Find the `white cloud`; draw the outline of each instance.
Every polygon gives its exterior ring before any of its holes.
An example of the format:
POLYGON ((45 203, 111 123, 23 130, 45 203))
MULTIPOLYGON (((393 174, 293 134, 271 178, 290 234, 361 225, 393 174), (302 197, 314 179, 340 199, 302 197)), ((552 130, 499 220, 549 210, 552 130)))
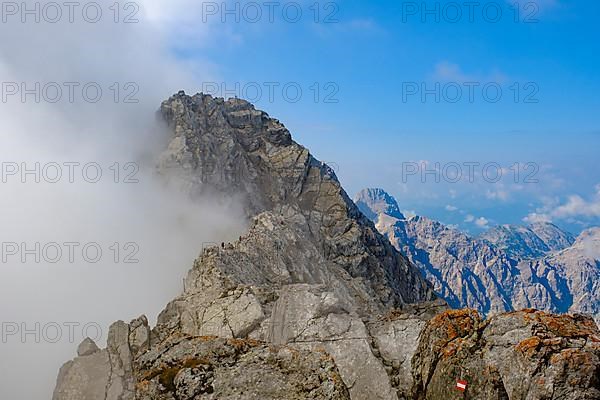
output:
POLYGON ((417 214, 415 210, 401 210, 401 212, 405 217, 410 218, 416 216, 417 214))
POLYGON ((462 69, 460 65, 446 61, 441 61, 434 66, 434 70, 432 76, 433 79, 438 81, 445 82, 465 83, 466 82, 495 82, 499 84, 503 84, 509 82, 509 77, 497 70, 492 70, 491 72, 483 74, 479 73, 465 73, 462 69))
POLYGON ((481 228, 488 228, 488 224, 489 222, 486 218, 482 217, 479 217, 475 222, 475 224, 481 228))
MULTIPOLYGON (((233 211, 206 199, 196 203, 161 184, 144 160, 153 159, 166 140, 164 131, 156 126, 155 113, 164 99, 180 89, 195 91, 202 80, 211 79, 203 63, 181 63, 171 52, 176 33, 183 25, 197 33, 198 42, 202 42, 207 28, 204 24, 189 25, 176 23, 181 16, 196 13, 200 3, 189 1, 144 1, 135 24, 115 24, 110 14, 94 25, 82 20, 52 24, 21 23, 17 18, 0 25, 0 67, 3 82, 27 82, 30 88, 37 82, 95 82, 103 89, 104 97, 97 104, 85 103, 80 94, 72 104, 68 101, 36 103, 32 95, 25 104, 16 96, 0 106, 2 130, 0 137, 0 160, 31 163, 98 162, 106 175, 114 162, 139 162, 138 184, 85 183, 37 184, 31 179, 26 185, 20 182, 0 183, 0 218, 3 228, 1 242, 33 243, 100 242, 106 254, 110 243, 136 242, 139 247, 140 263, 127 265, 108 262, 108 256, 95 265, 11 262, 0 267, 0 313, 5 321, 27 322, 30 328, 37 322, 96 322, 106 331, 108 325, 118 319, 128 320, 146 312, 152 322, 167 302, 181 291, 182 278, 200 252, 203 243, 237 237, 242 228, 233 211), (139 89, 136 104, 114 103, 110 86, 134 82, 139 89)), ((63 340, 57 343, 4 344, 0 346, 0 374, 3 378, 0 395, 4 399, 39 399, 51 397, 59 366, 74 356, 77 344, 63 340), (24 377, 36 376, 35 385, 24 377)), ((27 6, 33 8, 33 0, 27 6)))
POLYGON ((546 223, 551 222, 551 220, 549 216, 544 214, 531 213, 523 219, 523 221, 530 224, 537 223, 546 223))
POLYGON ((582 238, 580 239, 585 255, 596 260, 600 260, 600 228, 592 228, 582 234, 582 238))
POLYGON ((447 211, 454 212, 458 210, 458 208, 454 206, 450 205, 446 205, 445 208, 447 211))
POLYGON ((464 82, 475 80, 472 77, 464 74, 459 65, 445 61, 443 61, 435 65, 434 76, 438 79, 443 81, 464 82))
POLYGON ((467 214, 466 219, 465 217, 464 222, 468 223, 472 223, 481 228, 488 228, 489 220, 483 217, 475 217, 475 216, 471 214, 467 214))
POLYGON ((507 201, 510 197, 510 193, 506 190, 505 189, 491 190, 488 189, 486 192, 486 198, 493 200, 507 201))
POLYGON ((527 216, 524 220, 528 222, 539 220, 548 221, 555 219, 565 220, 583 217, 586 218, 593 218, 600 217, 600 184, 595 187, 595 193, 591 198, 587 200, 576 194, 570 195, 565 203, 559 204, 555 199, 544 199, 544 206, 527 216))
POLYGON ((600 217, 600 193, 597 193, 596 197, 588 201, 577 195, 573 195, 569 197, 567 202, 553 210, 551 214, 554 218, 563 219, 569 217, 575 217, 579 216, 590 217, 600 217))

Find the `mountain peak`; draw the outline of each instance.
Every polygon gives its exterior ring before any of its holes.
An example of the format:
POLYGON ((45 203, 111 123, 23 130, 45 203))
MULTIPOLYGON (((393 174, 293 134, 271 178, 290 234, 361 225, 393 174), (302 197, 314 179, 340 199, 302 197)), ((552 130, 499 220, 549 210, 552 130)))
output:
MULTIPOLYGON (((180 92, 162 103, 160 113, 166 123, 169 142, 158 162, 158 173, 167 179, 172 179, 194 198, 205 195, 239 203, 248 218, 249 229, 234 242, 205 249, 185 278, 184 291, 165 307, 151 333, 147 322, 133 321, 121 331, 133 333, 115 342, 111 333, 108 349, 87 356, 110 360, 99 369, 88 369, 88 358, 70 363, 61 371, 54 400, 98 398, 121 389, 128 393, 110 398, 133 399, 135 383, 166 365, 177 367, 166 388, 163 376, 151 375, 135 397, 145 399, 198 397, 197 379, 191 369, 184 367, 187 359, 204 359, 213 353, 202 337, 216 337, 242 345, 244 340, 276 345, 313 343, 331 353, 341 377, 335 379, 354 399, 373 398, 390 399, 395 392, 385 368, 370 347, 372 341, 364 321, 416 303, 431 302, 434 308, 445 308, 421 273, 392 245, 358 209, 341 186, 331 169, 311 155, 308 149, 295 142, 283 124, 241 99, 223 99, 201 94, 190 96, 180 92), (127 372, 122 372, 111 360, 126 364, 127 372), (91 386, 93 395, 79 395, 91 386), (89 372, 98 379, 82 380, 89 372), (188 340, 171 342, 182 336, 188 340), (358 365, 355 360, 366 360, 358 365)), ((212 398, 225 398, 238 389, 229 380, 220 378, 221 359, 217 356, 209 366, 212 398)), ((323 398, 348 399, 330 393, 313 397, 284 390, 266 395, 260 383, 249 387, 243 389, 246 398, 323 398)), ((379 199, 398 216, 397 205, 390 196, 373 191, 366 199, 379 199)), ((304 363, 293 367, 309 376, 315 368, 315 354, 308 352, 304 363)), ((235 359, 236 369, 248 371, 242 359, 235 359)), ((267 376, 264 382, 280 382, 281 378, 267 376)), ((259 351, 258 347, 248 345, 248 352, 259 351)), ((214 348, 223 349, 223 343, 215 342, 214 348)), ((257 362, 262 359, 256 355, 249 358, 257 362)))
MULTIPOLYGON (((464 364, 477 371, 507 371, 526 380, 538 366, 537 348, 529 351, 531 362, 518 353, 537 326, 547 339, 548 326, 567 325, 586 344, 574 343, 568 353, 576 360, 593 360, 580 369, 564 368, 550 374, 543 369, 523 385, 550 381, 559 394, 568 386, 575 398, 597 398, 594 386, 571 390, 570 382, 587 382, 582 377, 598 364, 592 340, 599 333, 590 318, 581 316, 558 319, 528 312, 502 316, 488 329, 475 310, 453 310, 434 316, 447 308, 420 271, 388 241, 352 202, 331 170, 293 140, 289 131, 279 122, 245 101, 179 93, 163 103, 161 108, 171 139, 159 162, 158 172, 165 177, 175 176, 191 194, 239 198, 250 221, 248 230, 233 242, 205 249, 185 278, 183 292, 167 305, 152 329, 144 316, 128 323, 117 321, 109 330, 107 348, 100 350, 86 342, 80 348, 80 355, 60 370, 53 400, 94 398, 145 399, 239 398, 286 399, 332 399, 341 400, 415 398, 437 398, 446 391, 448 371, 464 364), (475 340, 465 352, 450 345, 439 347, 439 340, 458 328, 461 338, 486 337, 486 341, 475 340)), ((366 189, 357 195, 358 206, 380 219, 379 227, 389 222, 395 231, 407 238, 414 228, 428 235, 421 249, 413 254, 415 261, 423 261, 424 249, 439 249, 450 256, 472 262, 481 260, 487 268, 496 254, 475 261, 471 249, 452 232, 452 238, 441 242, 438 233, 443 227, 423 218, 406 221, 393 197, 381 189, 366 189)), ((492 393, 501 379, 497 374, 471 384, 472 393, 491 393, 489 398, 507 397, 504 386, 492 393)), ((556 358, 569 341, 560 337, 549 346, 539 349, 541 354, 556 358)), ((511 270, 505 267, 498 275, 509 277, 511 270)), ((528 388, 521 397, 530 397, 528 388)), ((534 338, 537 347, 543 339, 534 338)))
POLYGON ((375 220, 379 214, 384 214, 399 219, 405 219, 404 215, 401 213, 396 199, 384 190, 380 188, 365 188, 356 194, 354 201, 360 210, 364 214, 371 220, 375 220))

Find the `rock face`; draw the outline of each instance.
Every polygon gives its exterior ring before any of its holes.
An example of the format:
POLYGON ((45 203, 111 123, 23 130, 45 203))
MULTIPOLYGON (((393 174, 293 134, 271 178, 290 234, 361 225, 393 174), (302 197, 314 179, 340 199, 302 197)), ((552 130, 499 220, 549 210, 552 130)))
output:
POLYGON ((507 253, 511 257, 517 259, 532 259, 542 257, 553 251, 559 251, 569 247, 575 242, 575 238, 570 234, 550 223, 535 223, 529 226, 504 225, 495 227, 482 234, 480 238, 488 241, 507 253))
POLYGON ((343 383, 331 357, 325 353, 300 351, 285 346, 273 347, 253 340, 225 339, 213 337, 197 337, 173 336, 154 348, 140 356, 138 360, 138 371, 137 397, 147 399, 177 399, 181 400, 204 399, 228 399, 253 398, 286 399, 290 398, 324 400, 343 400, 350 399, 347 389, 343 383))
POLYGON ((364 217, 341 187, 333 171, 326 165, 313 158, 307 149, 294 142, 289 132, 279 121, 256 109, 248 102, 238 99, 225 100, 200 94, 192 97, 180 93, 162 104, 161 113, 174 134, 168 148, 161 158, 160 168, 165 174, 174 170, 191 193, 216 192, 225 197, 237 197, 243 201, 251 218, 265 212, 292 217, 292 223, 303 228, 303 234, 308 234, 304 241, 314 244, 323 259, 346 270, 360 289, 367 292, 379 308, 434 299, 432 290, 416 268, 409 263, 374 227, 371 221, 364 217))
POLYGON ((526 308, 534 308, 558 313, 575 312, 591 314, 600 321, 600 229, 596 228, 583 232, 574 243, 570 235, 551 224, 535 224, 529 227, 500 227, 484 236, 488 239, 472 238, 461 232, 424 217, 398 218, 396 213, 387 214, 380 210, 397 210, 398 206, 395 200, 382 190, 365 189, 356 196, 357 204, 363 213, 377 216, 373 219, 378 229, 421 270, 433 285, 437 293, 454 308, 466 307, 473 308, 487 315, 526 308), (530 259, 536 254, 542 254, 538 259, 530 259), (386 206, 382 206, 381 202, 391 202, 386 206), (492 243, 500 243, 500 248, 492 243))
MULTIPOLYGON (((206 248, 186 276, 183 293, 167 305, 152 330, 143 316, 128 324, 118 323, 112 327, 107 349, 99 350, 87 340, 80 347, 81 355, 61 368, 53 400, 138 399, 184 400, 191 399, 318 399, 386 400, 426 398, 433 389, 420 375, 429 339, 428 331, 435 315, 448 309, 416 267, 400 254, 350 200, 329 168, 312 157, 306 149, 295 143, 283 125, 248 103, 234 98, 226 101, 199 94, 191 97, 181 92, 162 104, 161 114, 171 130, 171 142, 161 158, 159 172, 175 179, 192 195, 210 193, 244 202, 251 227, 237 241, 206 248)), ((576 357, 588 353, 598 357, 597 349, 575 348, 576 357)), ((593 393, 597 384, 593 380, 581 393, 593 393)), ((399 210, 381 209, 401 217, 399 210)))
POLYGON ((449 389, 460 379, 467 381, 466 398, 489 399, 566 399, 575 400, 600 398, 600 338, 598 329, 591 318, 579 315, 571 316, 556 316, 533 310, 527 310, 499 315, 483 322, 475 310, 454 310, 437 315, 427 325, 421 335, 421 339, 413 361, 415 385, 413 395, 415 399, 444 399, 450 395, 449 389))
POLYGON ((59 372, 58 383, 53 396, 53 400, 77 400, 86 399, 127 400, 134 399, 135 392, 132 349, 135 344, 134 333, 130 328, 136 324, 135 320, 129 325, 119 320, 110 327, 108 337, 108 347, 100 351, 95 343, 89 339, 85 339, 78 348, 78 357, 64 365, 59 372))

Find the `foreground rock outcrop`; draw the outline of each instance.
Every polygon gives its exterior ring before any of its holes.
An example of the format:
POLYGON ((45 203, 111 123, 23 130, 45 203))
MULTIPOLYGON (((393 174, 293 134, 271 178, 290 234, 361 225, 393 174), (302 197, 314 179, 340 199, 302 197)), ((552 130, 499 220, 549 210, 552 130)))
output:
MULTIPOLYGON (((120 322, 112 326, 107 349, 101 350, 88 341, 81 345, 79 357, 65 365, 60 372, 53 400, 206 399, 436 399, 454 393, 455 371, 441 368, 440 351, 469 337, 473 345, 455 353, 474 364, 484 352, 491 361, 500 351, 517 352, 522 335, 535 336, 528 324, 509 315, 503 325, 509 333, 504 347, 485 347, 483 321, 474 311, 465 311, 473 321, 460 328, 447 328, 442 322, 455 317, 414 265, 398 252, 346 195, 330 168, 314 159, 306 149, 295 143, 283 125, 243 100, 233 99, 226 101, 199 94, 191 97, 181 92, 162 104, 161 111, 172 136, 168 149, 160 159, 159 173, 176 179, 192 196, 218 193, 225 199, 234 197, 246 205, 250 229, 236 241, 205 248, 186 277, 183 293, 167 305, 152 329, 143 316, 127 324, 120 322)), ((565 338, 564 350, 572 350, 574 358, 589 360, 589 367, 551 376, 542 368, 535 372, 552 387, 566 387, 570 378, 582 378, 573 393, 592 398, 598 389, 598 379, 582 379, 583 374, 598 375, 597 328, 582 317, 572 317, 579 333, 577 339, 563 336, 569 332, 558 331, 552 338, 565 338)), ((500 381, 529 372, 527 361, 499 375, 500 381)), ((481 386, 474 386, 474 397, 483 398, 477 391, 481 386)), ((536 357, 541 345, 531 352, 536 357)))
POLYGON ((269 346, 253 340, 227 339, 212 337, 189 337, 173 336, 140 356, 137 361, 138 373, 137 394, 138 398, 156 399, 179 399, 183 400, 200 398, 209 399, 250 398, 262 399, 266 398, 279 399, 289 398, 326 400, 330 399, 341 400, 350 399, 347 389, 343 383, 331 357, 325 353, 300 351, 286 346, 269 346))
POLYGON ((430 321, 421 334, 421 340, 413 361, 415 385, 413 394, 415 399, 443 399, 449 394, 448 388, 454 384, 458 376, 468 382, 467 391, 473 398, 490 399, 557 399, 588 400, 600 398, 600 338, 598 329, 592 318, 579 315, 571 316, 567 315, 557 316, 534 310, 527 310, 499 315, 484 321, 475 310, 453 310, 438 315, 430 321))

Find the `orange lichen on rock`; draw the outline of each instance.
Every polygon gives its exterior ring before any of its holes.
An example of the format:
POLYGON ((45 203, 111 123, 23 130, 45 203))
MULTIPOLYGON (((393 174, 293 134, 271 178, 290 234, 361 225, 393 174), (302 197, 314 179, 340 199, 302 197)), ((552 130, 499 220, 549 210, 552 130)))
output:
POLYGON ((542 386, 546 384, 546 379, 542 377, 541 377, 536 380, 536 384, 542 386))
POLYGON ((521 312, 525 313, 525 319, 529 321, 539 323, 543 325, 551 332, 555 335, 566 338, 592 338, 600 334, 596 325, 592 318, 579 315, 555 315, 540 311, 531 312, 530 310, 524 310, 521 312))
POLYGON ((333 362, 334 360, 330 353, 327 352, 325 348, 321 347, 317 347, 314 351, 320 354, 320 360, 324 362, 333 362))
POLYGON ((452 357, 453 356, 462 349, 464 342, 464 340, 460 338, 457 339, 448 343, 447 344, 442 350, 442 356, 446 358, 448 357, 452 357))
POLYGON ((143 391, 147 390, 150 385, 150 381, 146 380, 139 381, 141 382, 136 383, 136 387, 138 391, 143 391))
MULTIPOLYGON (((521 310, 521 312, 529 314, 533 314, 539 311, 537 310, 532 308, 529 308, 521 310)), ((520 312, 518 311, 517 311, 515 312, 520 312)))
POLYGON ((449 342, 460 337, 465 337, 471 334, 477 327, 481 321, 481 318, 476 310, 468 309, 463 309, 459 310, 449 310, 441 313, 434 317, 429 323, 428 329, 441 333, 440 338, 435 344, 440 347, 444 347, 449 342))
POLYGON ((520 342, 515 349, 521 353, 525 355, 530 357, 534 355, 541 346, 543 341, 537 336, 533 336, 520 342))
POLYGON ((572 348, 570 349, 565 349, 551 356, 550 361, 552 364, 556 364, 564 362, 568 368, 578 368, 593 367, 593 361, 592 357, 590 353, 580 351, 579 349, 572 348))

